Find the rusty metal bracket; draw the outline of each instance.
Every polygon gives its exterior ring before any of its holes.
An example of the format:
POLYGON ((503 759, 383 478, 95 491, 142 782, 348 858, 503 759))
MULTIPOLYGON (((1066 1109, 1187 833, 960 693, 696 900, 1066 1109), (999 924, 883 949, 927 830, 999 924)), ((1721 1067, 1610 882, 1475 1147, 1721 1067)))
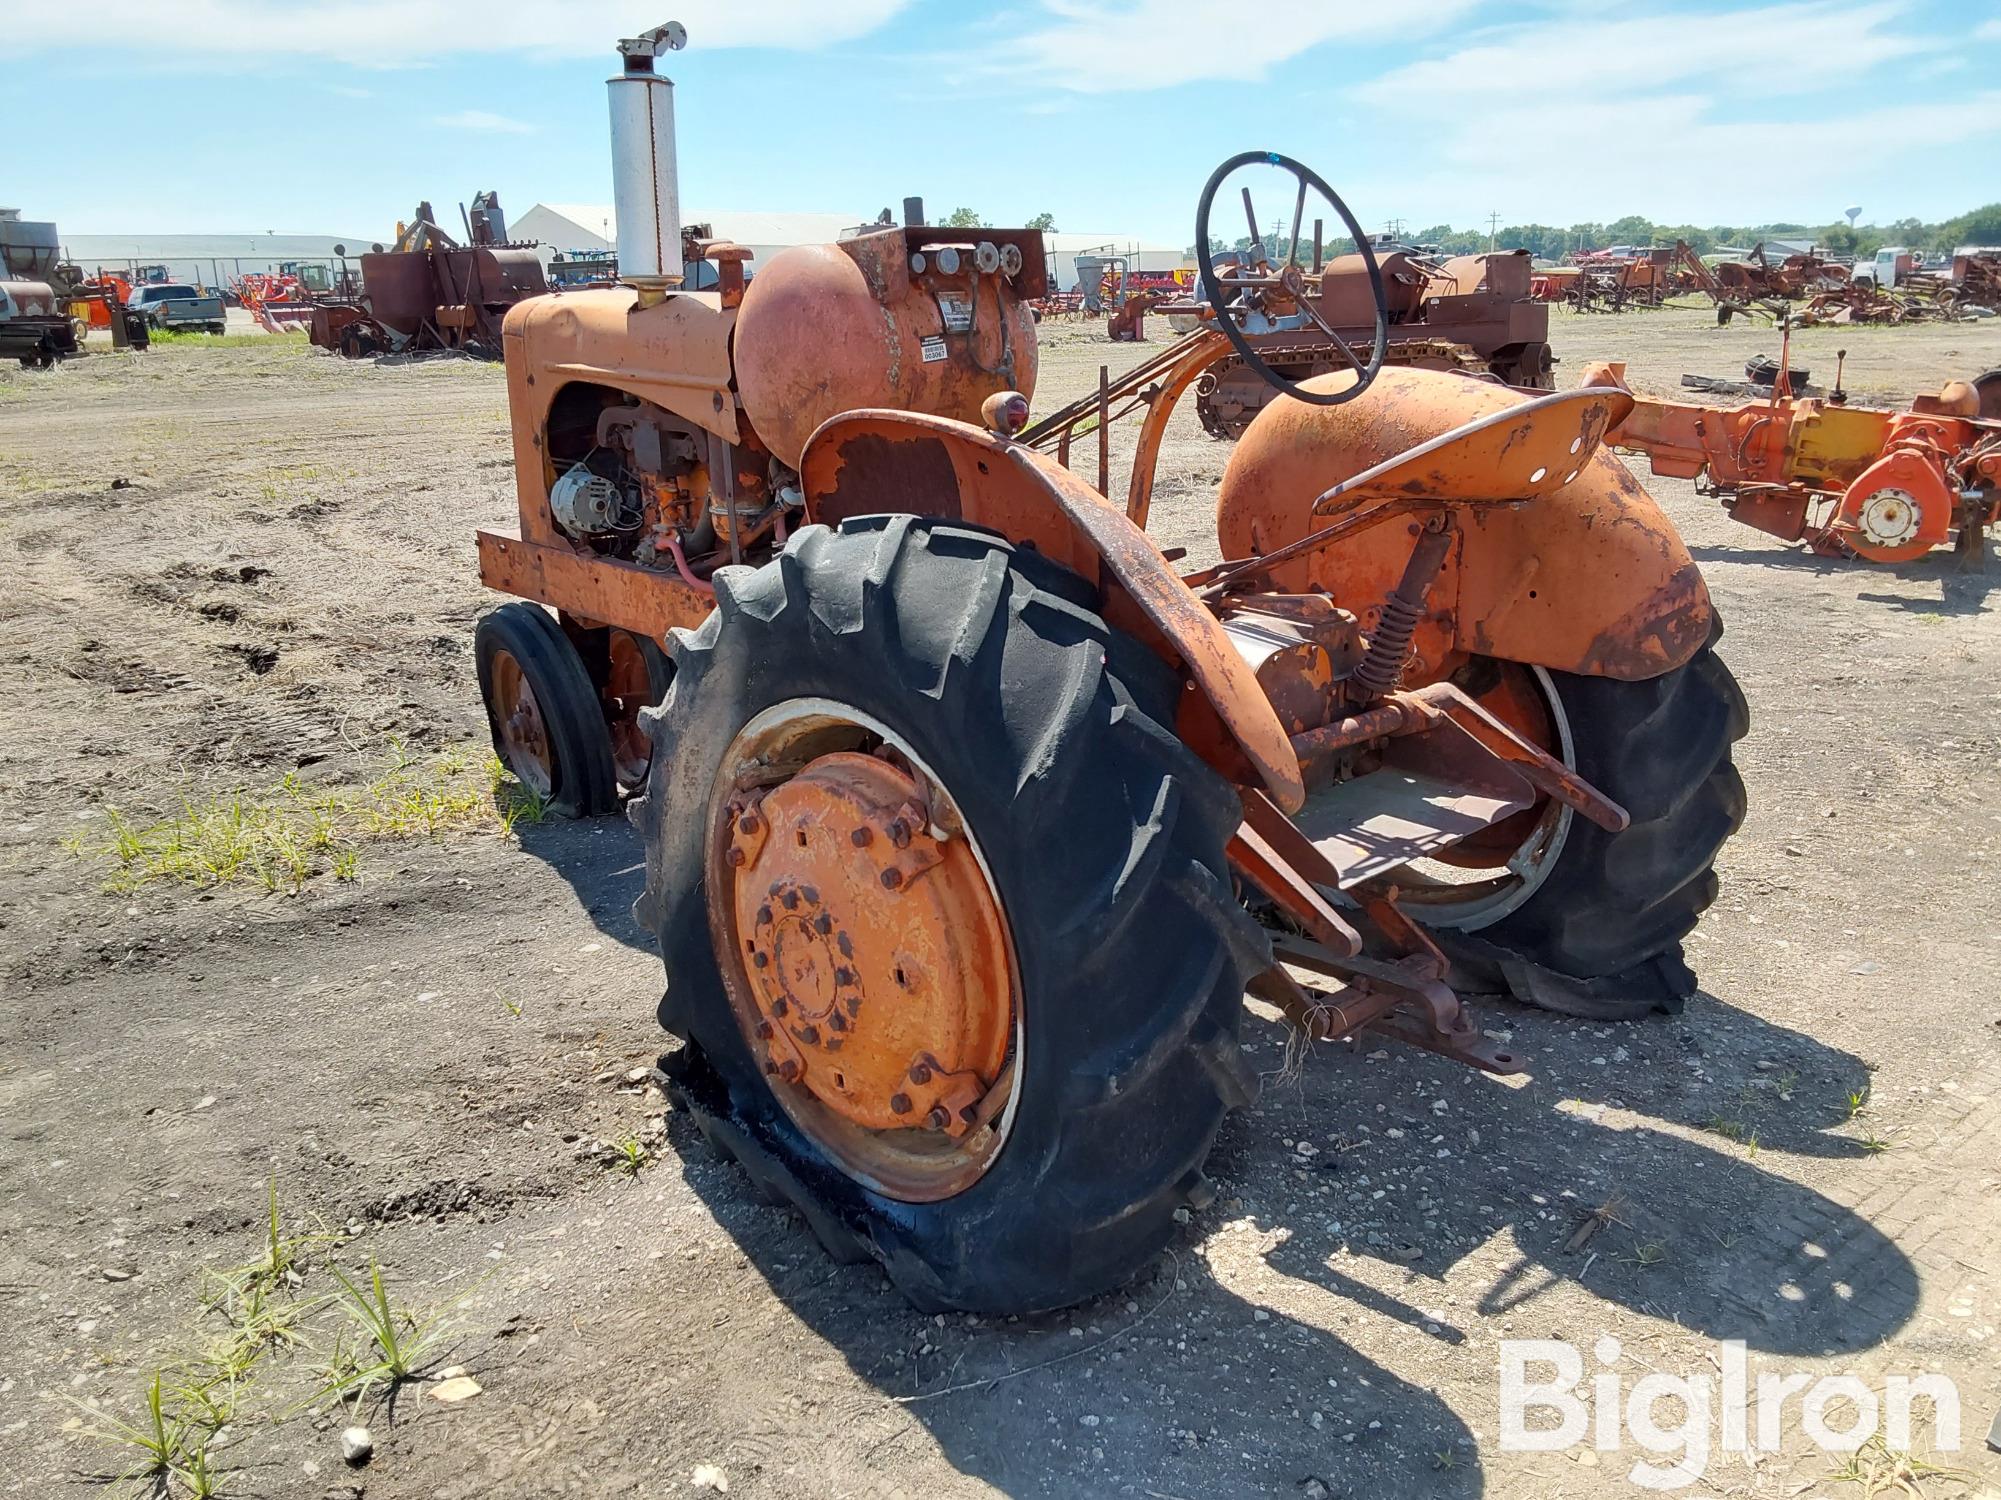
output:
POLYGON ((1334 910, 1320 890, 1339 888, 1340 876, 1328 860, 1273 802, 1256 788, 1242 789, 1245 818, 1228 850, 1231 863, 1332 953, 1353 954, 1361 952, 1361 938, 1357 930, 1334 910))

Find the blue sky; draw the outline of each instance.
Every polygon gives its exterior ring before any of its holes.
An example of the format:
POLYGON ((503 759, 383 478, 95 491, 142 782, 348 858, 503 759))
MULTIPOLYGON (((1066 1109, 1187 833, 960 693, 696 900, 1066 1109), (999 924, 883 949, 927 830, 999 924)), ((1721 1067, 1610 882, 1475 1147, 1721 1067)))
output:
POLYGON ((12 18, 0 109, 11 142, 3 201, 74 233, 278 230, 380 237, 423 196, 449 220, 477 188, 498 188, 505 206, 609 201, 604 92, 614 40, 673 16, 688 25, 690 47, 663 66, 677 80, 684 203, 691 209, 826 211, 865 217, 915 191, 938 213, 965 203, 999 224, 1049 210, 1062 228, 1189 243, 1196 196, 1213 162, 1244 148, 1274 148, 1308 161, 1347 196, 1365 225, 1600 220, 1637 212, 1667 223, 1826 222, 1859 203, 1864 222, 1942 218, 2001 196, 2001 0, 1404 0, 1016 0, 481 0, 339 0, 92 0, 84 45, 66 7, 34 4, 12 18), (23 49, 75 84, 52 87, 23 49))

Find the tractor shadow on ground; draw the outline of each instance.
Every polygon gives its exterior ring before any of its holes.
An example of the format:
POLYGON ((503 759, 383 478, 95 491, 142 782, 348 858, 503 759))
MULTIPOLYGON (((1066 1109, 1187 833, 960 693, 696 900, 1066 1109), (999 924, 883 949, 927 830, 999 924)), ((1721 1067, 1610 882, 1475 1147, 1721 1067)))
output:
POLYGON ((515 831, 521 850, 544 863, 570 885, 581 905, 604 937, 647 954, 656 950, 653 938, 635 920, 632 909, 644 886, 644 844, 638 832, 619 816, 577 820, 549 818, 537 823, 517 823, 515 831))
POLYGON ((883 1420, 869 1460, 921 1429, 954 1468, 1011 1496, 1137 1495, 1227 1497, 1309 1493, 1473 1497, 1486 1489, 1479 1448, 1466 1422, 1437 1393, 1396 1374, 1317 1322, 1283 1315, 1219 1281, 1206 1254, 1200 1220, 1122 1289, 1060 1313, 1009 1320, 926 1315, 912 1308, 873 1264, 835 1264, 795 1213, 756 1199, 741 1168, 715 1151, 685 1112, 668 1116, 669 1138, 688 1182, 786 1308, 911 1421, 883 1420))
POLYGON ((1775 541, 1773 546, 1692 545, 1688 552, 1700 563, 1722 562, 1807 572, 1833 580, 1856 576, 1885 575, 1909 582, 1936 583, 1940 597, 1933 599, 1874 592, 1858 592, 1857 599, 1871 604, 1886 605, 1910 614, 1933 616, 1975 616, 1992 609, 1989 598, 2001 579, 2001 563, 1989 549, 1978 566, 1969 568, 1950 552, 1940 551, 1906 564, 1876 564, 1826 557, 1775 541))
MULTIPOLYGON (((1916 1267, 1889 1238, 1845 1206, 1760 1165, 1778 1153, 1854 1159, 1857 1195, 1878 1181, 1861 1141, 1838 1133, 1866 1094, 1867 1070, 1854 1057, 1698 994, 1684 1020, 1609 1026, 1488 1005, 1482 1018, 1509 1026, 1532 1062, 1527 1085, 1453 1077, 1451 1064, 1390 1046, 1330 1047, 1268 1085, 1256 1119, 1227 1128, 1211 1169, 1236 1183, 1262 1228, 1286 1232, 1266 1257, 1272 1267, 1451 1345, 1467 1334, 1424 1308, 1452 1293, 1465 1301, 1461 1262, 1483 1257, 1477 1309, 1484 1317, 1526 1315, 1528 1330, 1548 1325, 1537 1299, 1573 1284, 1593 1297, 1764 1353, 1805 1356, 1855 1352, 1886 1341, 1913 1316, 1920 1295, 1916 1267), (1307 1159, 1272 1147, 1310 1132, 1317 1152, 1307 1159), (1392 1297, 1381 1290, 1381 1266, 1394 1267, 1408 1290, 1392 1297), (1483 1269, 1498 1248, 1501 1269, 1483 1269)), ((1283 1042, 1263 1044, 1253 1056, 1269 1068, 1283 1042)))

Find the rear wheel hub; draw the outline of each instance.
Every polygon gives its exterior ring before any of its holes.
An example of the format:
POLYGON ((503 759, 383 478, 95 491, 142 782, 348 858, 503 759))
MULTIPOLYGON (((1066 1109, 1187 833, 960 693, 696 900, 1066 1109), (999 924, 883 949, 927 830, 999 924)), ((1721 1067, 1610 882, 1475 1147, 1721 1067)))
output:
POLYGON ((731 758, 736 786, 799 766, 774 785, 754 786, 723 797, 713 835, 712 912, 733 1007, 783 1107, 845 1170, 892 1196, 925 1202, 960 1190, 982 1172, 1001 1144, 1019 1016, 1018 991, 1004 915, 992 882, 947 792, 906 755, 857 725, 847 730, 815 715, 800 742, 794 722, 731 758), (809 752, 795 760, 782 741, 809 752))

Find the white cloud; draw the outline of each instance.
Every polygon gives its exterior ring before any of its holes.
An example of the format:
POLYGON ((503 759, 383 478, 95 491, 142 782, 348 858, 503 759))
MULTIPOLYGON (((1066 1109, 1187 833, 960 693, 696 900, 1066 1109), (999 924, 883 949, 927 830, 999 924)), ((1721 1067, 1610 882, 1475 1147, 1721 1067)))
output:
POLYGON ((1923 140, 1927 152, 1962 143, 1993 143, 2001 134, 2001 93, 1912 86, 1952 57, 1962 38, 1921 33, 1908 0, 1783 0, 1696 20, 1669 4, 1610 6, 1561 0, 1529 21, 1486 28, 1431 57, 1404 63, 1351 92, 1358 116, 1378 138, 1422 141, 1422 150, 1391 165, 1358 160, 1342 184, 1367 222, 1393 213, 1414 224, 1479 221, 1493 208, 1508 222, 1572 223, 1638 212, 1667 223, 1829 222, 1846 203, 1867 201, 1892 217, 1911 212, 1910 143, 1923 140), (1454 99, 1480 101, 1476 110, 1440 106, 1454 99), (1843 101, 1835 107, 1811 96, 1824 91, 1843 101))
POLYGON ((433 117, 431 123, 438 126, 479 132, 522 135, 534 133, 536 127, 531 124, 484 110, 467 109, 453 114, 433 117))
MULTIPOLYGON (((662 0, 569 0, 555 7, 542 0, 485 0, 475 8, 456 0, 337 0, 310 4, 287 0, 101 0, 90 12, 93 30, 118 37, 122 48, 136 54, 231 59, 311 58, 367 66, 410 66, 454 55, 506 52, 551 56, 610 55, 615 41, 660 23, 662 0)), ((866 34, 898 14, 911 0, 678 0, 664 8, 686 24, 691 48, 768 47, 809 50, 866 34)), ((7 21, 8 43, 14 53, 75 48, 75 18, 60 6, 30 5, 7 21)))
POLYGON ((1547 116, 1590 126, 1593 136, 1603 138, 1596 121, 1583 110, 1583 103, 1688 83, 1713 91, 1747 91, 1751 95, 1809 92, 1870 72, 1886 63, 1944 51, 1948 41, 1885 30, 1909 8, 1900 0, 1858 5, 1846 0, 1799 0, 1699 18, 1684 13, 1581 10, 1536 23, 1497 29, 1476 45, 1393 69, 1357 91, 1363 100, 1385 104, 1476 98, 1485 103, 1506 98, 1506 86, 1535 86, 1547 116))
POLYGON ((1976 29, 1974 35, 1978 40, 2001 41, 2001 19, 1995 19, 1984 23, 1976 29))
POLYGON ((1723 112, 1701 93, 1592 104, 1591 140, 1617 143, 1615 176, 1585 171, 1561 153, 1523 149, 1523 143, 1547 138, 1547 117, 1533 102, 1507 106, 1433 134, 1426 170, 1366 182, 1351 201, 1386 204, 1417 223, 1464 221, 1492 206, 1508 221, 1564 224, 1639 212, 1663 223, 1832 222, 1846 203, 1863 202, 1878 223, 1912 212, 1927 218, 1964 210, 1981 196, 1982 186, 1969 182, 1961 202, 1942 201, 1923 214, 1913 202, 1907 169, 1912 140, 1923 140, 1928 150, 1959 148, 1973 161, 2001 145, 2001 90, 1956 97, 1948 107, 1925 103, 1858 109, 1840 119, 1840 150, 1785 150, 1779 176, 1759 166, 1771 161, 1771 144, 1808 141, 1826 122, 1812 113, 1796 118, 1768 109, 1723 112))
POLYGON ((1083 93, 1131 92, 1209 80, 1254 81, 1263 78, 1271 68, 1324 43, 1339 41, 1375 43, 1416 38, 1440 30, 1473 10, 1481 0, 1429 0, 1417 6, 1384 5, 1378 0, 1260 0, 1248 8, 1210 0, 1044 0, 1045 20, 1028 22, 1023 33, 991 45, 990 67, 1043 85, 1083 93))

